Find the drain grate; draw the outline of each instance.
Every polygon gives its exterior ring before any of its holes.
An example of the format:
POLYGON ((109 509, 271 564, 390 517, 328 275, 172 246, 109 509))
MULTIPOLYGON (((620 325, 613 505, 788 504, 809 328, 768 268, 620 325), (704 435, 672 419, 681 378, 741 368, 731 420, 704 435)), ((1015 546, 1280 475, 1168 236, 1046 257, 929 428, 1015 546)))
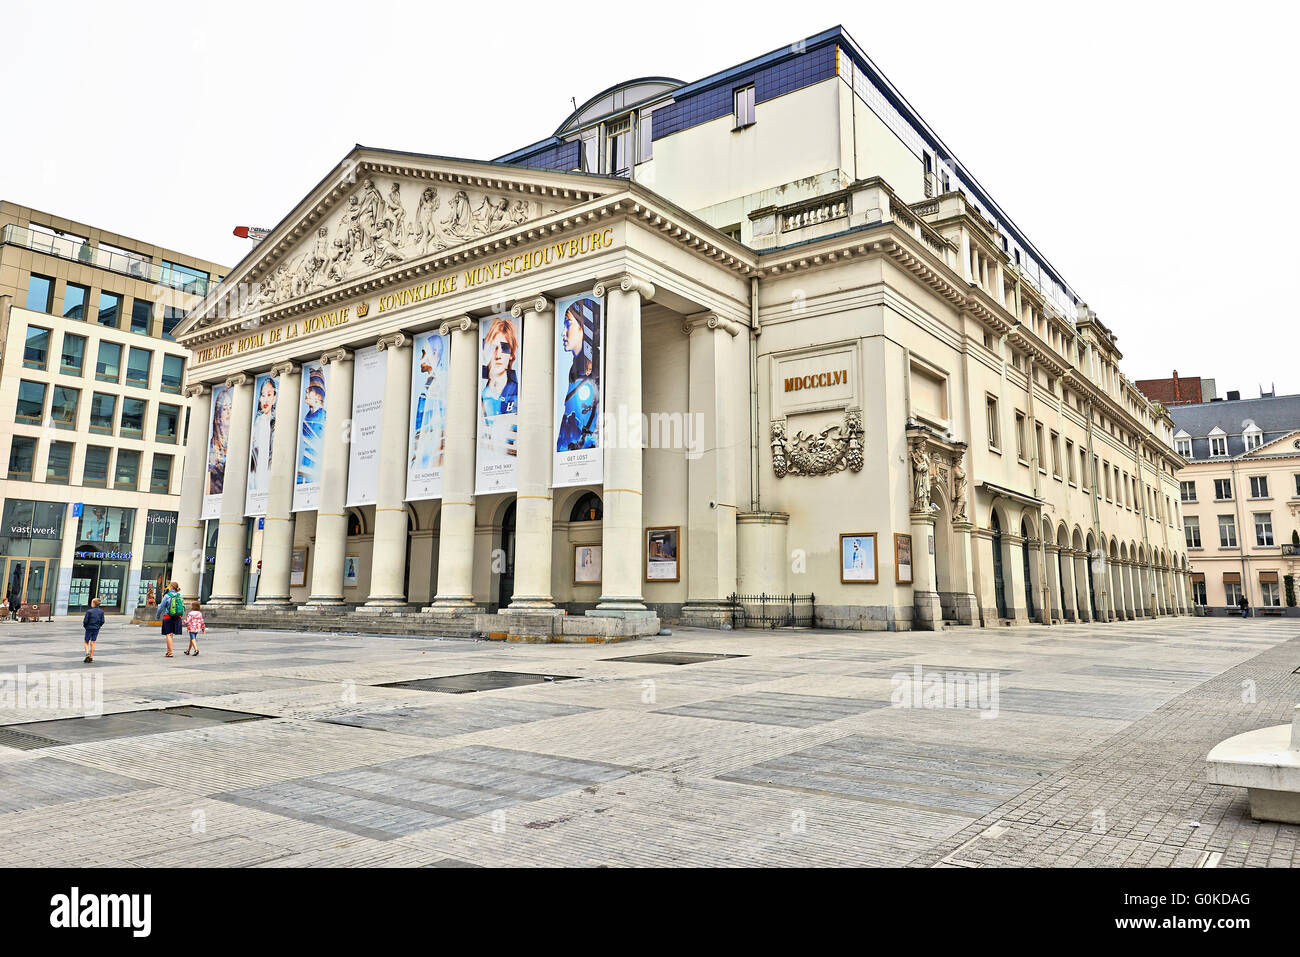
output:
POLYGON ((672 665, 681 665, 735 658, 749 657, 748 655, 681 652, 669 652, 662 652, 603 659, 607 661, 626 661, 644 663, 672 665))
POLYGON ((185 705, 170 708, 58 719, 4 726, 0 726, 0 745, 23 750, 30 750, 148 735, 215 725, 264 720, 271 716, 199 706, 185 705))
POLYGON ((500 671, 486 671, 456 675, 409 680, 381 684, 376 687, 398 688, 455 694, 470 693, 558 681, 574 680, 577 676, 550 675, 500 671))

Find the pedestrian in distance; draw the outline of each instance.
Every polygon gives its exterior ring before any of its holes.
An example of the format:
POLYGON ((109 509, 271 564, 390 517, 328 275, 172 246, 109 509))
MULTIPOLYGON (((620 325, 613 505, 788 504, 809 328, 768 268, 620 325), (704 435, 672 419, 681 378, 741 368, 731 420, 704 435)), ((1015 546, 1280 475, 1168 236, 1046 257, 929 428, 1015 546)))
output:
POLYGON ((1238 605, 1240 609, 1243 619, 1248 618, 1249 603, 1244 593, 1244 591, 1239 598, 1238 605))
POLYGON ((104 623, 105 617, 101 607, 101 599, 97 597, 91 600, 91 606, 83 616, 85 663, 93 663, 95 645, 100 629, 104 623))
POLYGON ((161 598, 157 611, 161 621, 162 633, 166 641, 166 652, 165 657, 173 657, 173 636, 180 636, 185 610, 185 605, 178 583, 174 581, 169 584, 168 589, 161 598))
POLYGON ((191 609, 184 619, 184 624, 189 636, 189 645, 185 651, 186 655, 198 656, 199 652, 196 639, 198 634, 206 632, 206 625, 201 611, 199 601, 191 603, 191 609))

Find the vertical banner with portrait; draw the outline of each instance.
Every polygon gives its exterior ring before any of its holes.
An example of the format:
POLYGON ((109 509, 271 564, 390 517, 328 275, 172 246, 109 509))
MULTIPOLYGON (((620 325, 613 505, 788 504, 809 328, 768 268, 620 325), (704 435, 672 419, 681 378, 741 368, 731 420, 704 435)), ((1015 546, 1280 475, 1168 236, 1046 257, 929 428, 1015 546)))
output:
POLYGON ((519 321, 507 313, 480 320, 480 360, 479 364, 475 495, 516 491, 519 408, 519 387, 522 375, 522 331, 519 321))
POLYGON ((201 515, 202 520, 220 518, 225 475, 228 463, 228 450, 231 437, 231 422, 233 402, 233 390, 230 386, 220 385, 212 389, 211 414, 208 424, 207 462, 205 474, 205 483, 201 515))
POLYGON ((383 402, 386 376, 386 357, 374 346, 355 350, 354 359, 354 375, 349 448, 349 465, 346 500, 347 506, 374 505, 377 499, 383 402))
POLYGON ((292 508, 294 512, 315 510, 318 506, 323 476, 323 457, 325 437, 326 407, 330 369, 320 362, 303 364, 300 403, 300 432, 298 438, 295 484, 292 508))
POLYGON ((244 514, 247 517, 267 515, 272 457, 272 448, 279 395, 279 379, 268 374, 256 376, 254 384, 254 405, 251 424, 249 461, 244 514))
POLYGON ((445 443, 446 411, 448 395, 450 337, 436 332, 415 333, 412 352, 413 365, 406 493, 406 499, 410 501, 440 498, 442 493, 442 472, 445 443))
POLYGON ((556 304, 554 425, 555 445, 552 481, 554 487, 601 484, 603 480, 603 465, 601 428, 604 326, 604 299, 590 294, 559 299, 556 304))

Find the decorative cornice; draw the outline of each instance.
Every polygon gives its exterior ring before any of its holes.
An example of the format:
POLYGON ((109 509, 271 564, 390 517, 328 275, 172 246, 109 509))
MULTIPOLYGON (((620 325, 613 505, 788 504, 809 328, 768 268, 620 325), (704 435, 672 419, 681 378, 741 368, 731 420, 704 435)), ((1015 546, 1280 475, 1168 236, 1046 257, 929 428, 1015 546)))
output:
POLYGON ((538 314, 550 311, 553 307, 553 302, 542 294, 532 297, 527 297, 515 303, 510 309, 511 315, 515 318, 521 318, 525 311, 538 314))
POLYGON ((240 372, 229 376, 225 381, 225 385, 232 388, 244 385, 250 381, 249 376, 245 373, 240 372))
POLYGON ((454 331, 467 332, 476 327, 477 320, 467 315, 443 321, 439 327, 439 334, 445 336, 454 331))
POLYGON ((401 332, 396 332, 391 334, 380 337, 377 341, 376 346, 378 351, 382 352, 388 349, 397 349, 403 347, 412 340, 401 332))
POLYGON ((353 357, 353 353, 345 349, 337 349, 322 354, 321 359, 322 364, 326 365, 351 361, 353 357))
POLYGON ((601 297, 616 288, 621 292, 628 293, 635 292, 647 301, 652 301, 656 293, 655 287, 651 283, 629 273, 625 273, 619 276, 607 279, 602 279, 596 282, 593 288, 594 296, 601 297))
POLYGON ((684 335, 690 336, 696 329, 702 328, 725 331, 734 338, 745 328, 739 323, 713 313, 705 313, 687 317, 682 324, 682 331, 684 335))
POLYGON ((283 361, 272 366, 269 371, 271 375, 277 376, 293 374, 299 370, 299 365, 291 361, 283 361))

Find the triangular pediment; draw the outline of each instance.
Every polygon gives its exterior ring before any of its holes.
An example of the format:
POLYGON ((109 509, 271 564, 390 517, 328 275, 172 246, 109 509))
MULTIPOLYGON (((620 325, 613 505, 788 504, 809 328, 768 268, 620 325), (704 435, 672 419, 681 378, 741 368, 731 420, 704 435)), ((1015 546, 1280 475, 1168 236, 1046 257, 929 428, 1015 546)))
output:
POLYGON ((179 340, 203 330, 263 317, 296 303, 308 302, 363 280, 503 234, 625 188, 626 182, 612 178, 529 169, 508 165, 375 150, 357 146, 189 315, 174 333, 179 340))
POLYGON ((1300 455, 1300 429, 1283 435, 1248 451, 1241 457, 1246 458, 1286 455, 1300 455))

